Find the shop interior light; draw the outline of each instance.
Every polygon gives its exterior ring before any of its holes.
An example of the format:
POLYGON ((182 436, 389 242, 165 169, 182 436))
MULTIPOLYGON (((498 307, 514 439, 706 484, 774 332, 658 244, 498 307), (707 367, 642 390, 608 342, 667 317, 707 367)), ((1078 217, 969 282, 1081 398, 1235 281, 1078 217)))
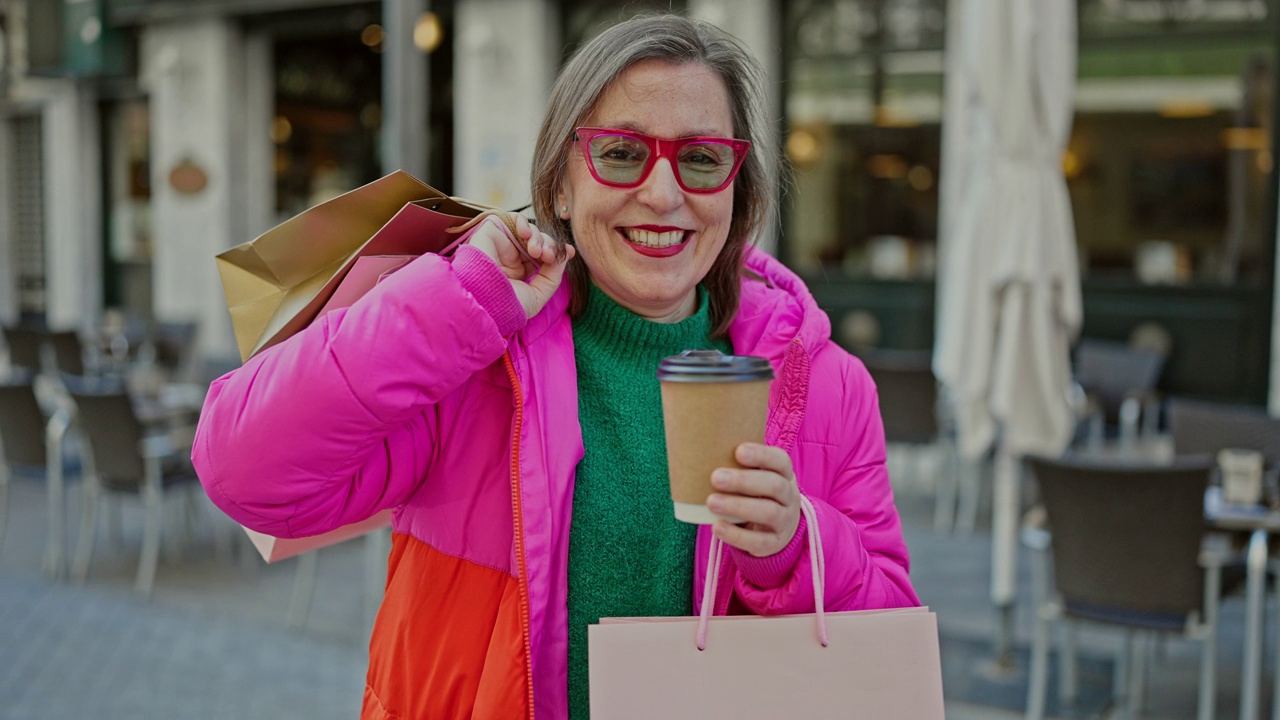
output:
POLYGON ((362 43, 371 48, 377 48, 382 44, 385 34, 382 26, 375 24, 370 24, 362 30, 360 38, 362 43))
POLYGON ((1215 107, 1208 101, 1196 99, 1181 99, 1167 102, 1160 107, 1160 115, 1167 118, 1183 119, 1205 117, 1213 115, 1216 111, 1215 107))
POLYGON ((1222 145, 1229 150, 1238 150, 1261 151, 1269 149, 1269 140, 1266 132, 1263 128, 1255 127, 1234 127, 1223 130, 1222 135, 1222 145))
POLYGON ((881 179, 896 180, 906 177, 908 170, 908 165, 905 159, 899 155, 887 154, 875 154, 868 158, 867 167, 872 176, 881 179))
POLYGON ((922 192, 926 191, 932 188, 934 183, 934 176, 931 170, 925 165, 919 164, 912 167, 907 174, 907 181, 914 190, 922 192))
POLYGON ((1077 154, 1069 148, 1063 152, 1061 159, 1061 166, 1064 177, 1068 179, 1073 179, 1080 176, 1082 169, 1082 164, 1077 154))
POLYGON ((814 133, 805 129, 796 129, 789 134, 786 144, 787 155, 794 165, 802 167, 810 165, 818 159, 819 151, 819 142, 814 133))
POLYGON ((416 47, 423 52, 428 53, 432 52, 438 48, 443 38, 443 29, 438 16, 432 12, 426 12, 419 17, 415 23, 413 34, 413 41, 416 47))
POLYGON ((290 121, 284 116, 276 116, 273 121, 270 133, 270 137, 275 144, 284 144, 290 140, 292 133, 292 126, 290 121))

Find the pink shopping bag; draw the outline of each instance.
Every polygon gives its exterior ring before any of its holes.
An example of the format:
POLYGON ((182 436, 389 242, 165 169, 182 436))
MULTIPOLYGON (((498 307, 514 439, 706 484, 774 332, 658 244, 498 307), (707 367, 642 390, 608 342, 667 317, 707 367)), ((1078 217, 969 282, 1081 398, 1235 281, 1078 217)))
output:
POLYGON ((822 553, 815 515, 807 499, 803 499, 814 571, 817 613, 776 617, 709 617, 722 547, 718 541, 712 543, 712 563, 700 618, 608 618, 588 629, 591 716, 613 720, 650 719, 742 720, 746 718, 780 718, 884 720, 945 720, 936 616, 924 608, 825 613, 822 607, 822 553))

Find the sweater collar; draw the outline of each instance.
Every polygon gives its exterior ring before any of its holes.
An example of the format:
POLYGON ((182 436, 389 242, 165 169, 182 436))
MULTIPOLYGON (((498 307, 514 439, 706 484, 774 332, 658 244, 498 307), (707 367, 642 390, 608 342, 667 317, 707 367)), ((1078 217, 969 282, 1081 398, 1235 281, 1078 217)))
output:
POLYGON ((686 349, 710 347, 711 330, 709 308, 706 291, 700 284, 697 289, 697 308, 693 315, 675 323, 662 323, 648 320, 623 307, 594 285, 590 283, 586 306, 582 314, 573 321, 575 337, 591 337, 596 343, 633 353, 661 352, 672 353, 686 349))

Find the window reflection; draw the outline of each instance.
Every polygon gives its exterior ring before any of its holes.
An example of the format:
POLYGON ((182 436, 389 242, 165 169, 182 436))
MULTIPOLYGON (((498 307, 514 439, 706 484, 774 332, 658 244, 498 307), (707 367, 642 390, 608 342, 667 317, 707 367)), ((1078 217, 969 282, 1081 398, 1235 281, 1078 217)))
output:
MULTIPOLYGON (((1276 53, 1271 4, 1264 0, 1079 0, 1080 48, 1074 129, 1062 164, 1071 194, 1083 271, 1088 276, 1115 276, 1147 283, 1260 283, 1269 273, 1271 143, 1276 53)), ((946 9, 943 0, 810 0, 785 7, 786 152, 793 170, 793 190, 784 197, 783 259, 801 271, 835 271, 855 277, 932 279, 937 235, 946 9)))
POLYGON ((874 0, 797 3, 787 8, 787 157, 793 169, 794 191, 784 212, 784 258, 797 269, 838 268, 851 274, 890 277, 932 276, 937 217, 943 63, 942 43, 945 30, 944 3, 940 0, 914 0, 893 3, 874 0))

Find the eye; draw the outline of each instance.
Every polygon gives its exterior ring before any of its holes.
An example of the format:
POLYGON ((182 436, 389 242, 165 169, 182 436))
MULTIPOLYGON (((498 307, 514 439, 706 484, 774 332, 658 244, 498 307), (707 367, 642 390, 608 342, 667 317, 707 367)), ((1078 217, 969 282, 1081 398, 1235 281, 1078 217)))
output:
POLYGON ((599 136, 591 141, 592 155, 596 160, 616 165, 641 163, 646 159, 648 152, 647 147, 642 143, 630 138, 618 136, 599 136))
POLYGON ((680 156, 680 164, 701 170, 711 170, 732 162, 733 151, 730 147, 717 144, 702 144, 698 145, 689 145, 682 149, 680 156))

